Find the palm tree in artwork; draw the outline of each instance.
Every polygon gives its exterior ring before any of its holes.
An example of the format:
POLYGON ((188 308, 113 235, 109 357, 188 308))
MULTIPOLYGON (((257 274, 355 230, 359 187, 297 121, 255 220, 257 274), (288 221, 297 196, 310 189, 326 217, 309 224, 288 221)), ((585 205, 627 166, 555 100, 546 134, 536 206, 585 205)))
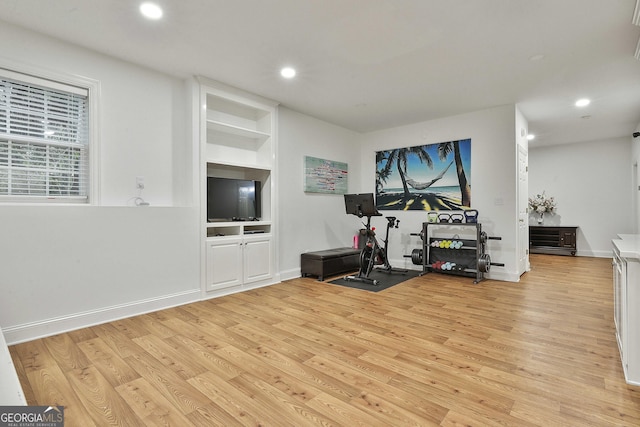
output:
MULTIPOLYGON (((382 193, 383 188, 383 184, 386 183, 391 173, 391 169, 387 163, 382 169, 376 169, 376 194, 382 193)), ((380 151, 376 153, 376 165, 381 163, 388 158, 385 151, 380 151)))
POLYGON ((379 174, 387 177, 395 163, 402 182, 404 194, 403 197, 403 201, 407 201, 410 199, 411 195, 408 187, 406 175, 408 158, 413 155, 417 156, 421 163, 426 163, 429 168, 433 169, 433 161, 424 146, 415 146, 406 148, 396 149, 386 152, 388 153, 385 158, 381 158, 381 161, 387 160, 386 161, 379 174))
POLYGON ((443 161, 453 152, 461 195, 461 200, 462 206, 470 207, 471 192, 469 183, 466 177, 462 162, 459 145, 459 141, 453 141, 445 142, 438 144, 438 152, 439 158, 443 161))

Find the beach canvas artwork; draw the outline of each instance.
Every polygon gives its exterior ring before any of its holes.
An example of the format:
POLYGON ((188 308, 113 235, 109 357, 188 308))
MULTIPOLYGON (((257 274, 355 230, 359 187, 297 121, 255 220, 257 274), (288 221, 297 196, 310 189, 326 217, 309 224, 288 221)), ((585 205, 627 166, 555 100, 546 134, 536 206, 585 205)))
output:
POLYGON ((471 205, 471 138, 425 145, 394 149, 376 152, 376 206, 378 210, 421 210, 428 211, 469 209, 471 205))

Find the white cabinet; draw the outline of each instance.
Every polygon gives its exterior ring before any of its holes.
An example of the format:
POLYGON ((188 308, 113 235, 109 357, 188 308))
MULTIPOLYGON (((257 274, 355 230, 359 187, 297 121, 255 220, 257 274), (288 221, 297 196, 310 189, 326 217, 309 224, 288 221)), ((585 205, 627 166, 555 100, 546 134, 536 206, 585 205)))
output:
POLYGON ((253 236, 251 237, 245 237, 243 251, 243 268, 244 274, 243 279, 244 283, 248 284, 264 280, 269 279, 273 276, 272 268, 273 262, 272 263, 271 236, 253 236))
POLYGON ((198 102, 194 107, 199 126, 200 194, 203 259, 203 290, 207 297, 221 291, 225 293, 244 290, 249 284, 253 287, 279 282, 279 276, 275 273, 277 264, 277 218, 275 208, 277 201, 276 177, 277 115, 277 103, 206 78, 197 78, 198 102), (207 222, 207 177, 259 181, 260 216, 257 221, 234 221, 230 218, 214 218, 222 222, 207 222))
POLYGON ((273 256, 271 235, 261 233, 256 235, 224 237, 211 237, 207 239, 206 248, 206 292, 235 289, 241 290, 248 285, 271 279, 273 275, 272 268, 273 264, 272 260, 273 256))
POLYGON ((242 238, 217 238, 207 240, 206 249, 206 291, 209 292, 228 288, 239 287, 243 284, 242 261, 242 238))
POLYGON ((640 240, 627 238, 622 240, 613 240, 614 307, 614 321, 616 329, 616 337, 619 348, 623 369, 627 383, 640 386, 640 240))

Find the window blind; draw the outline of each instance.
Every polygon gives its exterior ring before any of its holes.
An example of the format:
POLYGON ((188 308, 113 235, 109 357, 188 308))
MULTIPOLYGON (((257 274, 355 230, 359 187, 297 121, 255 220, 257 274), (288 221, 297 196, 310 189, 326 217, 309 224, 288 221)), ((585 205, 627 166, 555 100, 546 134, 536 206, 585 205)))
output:
POLYGON ((65 199, 88 200, 89 162, 88 125, 88 93, 75 87, 69 87, 57 82, 47 85, 40 80, 29 76, 19 80, 5 77, 0 69, 0 197, 4 197, 33 200, 44 199, 65 199))

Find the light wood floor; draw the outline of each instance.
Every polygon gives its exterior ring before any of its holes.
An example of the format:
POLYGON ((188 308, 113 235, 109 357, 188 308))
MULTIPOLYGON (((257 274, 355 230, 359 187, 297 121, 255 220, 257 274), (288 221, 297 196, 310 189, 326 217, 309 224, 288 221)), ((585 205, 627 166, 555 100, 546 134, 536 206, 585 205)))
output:
POLYGON ((625 384, 614 336, 612 297, 612 269, 609 259, 531 255, 532 270, 518 283, 486 281, 474 286, 472 279, 432 274, 416 278, 379 293, 356 290, 303 278, 248 292, 179 307, 12 346, 10 350, 30 405, 65 405, 66 426, 149 425, 198 426, 399 426, 422 425, 463 426, 640 426, 640 388, 625 384))

